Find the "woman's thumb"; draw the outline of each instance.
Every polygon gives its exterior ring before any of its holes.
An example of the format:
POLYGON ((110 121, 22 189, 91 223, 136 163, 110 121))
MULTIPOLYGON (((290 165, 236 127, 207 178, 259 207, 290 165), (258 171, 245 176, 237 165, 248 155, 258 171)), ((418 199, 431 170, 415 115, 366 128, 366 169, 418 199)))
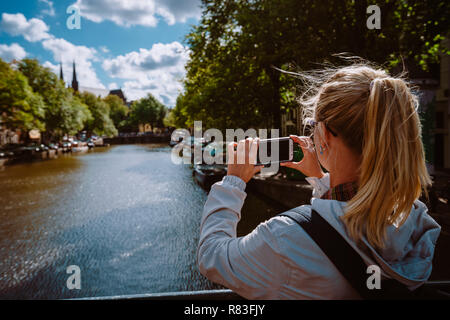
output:
POLYGON ((280 163, 281 166, 290 167, 288 168, 298 169, 299 166, 302 166, 300 165, 301 161, 299 162, 286 162, 280 163))

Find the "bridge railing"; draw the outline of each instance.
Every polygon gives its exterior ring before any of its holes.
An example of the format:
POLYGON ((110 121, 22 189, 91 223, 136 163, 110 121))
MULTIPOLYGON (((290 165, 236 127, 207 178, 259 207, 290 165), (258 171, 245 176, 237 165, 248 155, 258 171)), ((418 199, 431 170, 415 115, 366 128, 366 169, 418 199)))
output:
POLYGON ((171 292, 163 293, 149 293, 145 294, 123 295, 100 297, 92 297, 77 299, 75 300, 240 300, 244 299, 232 291, 227 289, 222 290, 212 290, 190 291, 171 292))
MULTIPOLYGON (((132 295, 123 295, 100 297, 92 297, 77 299, 78 300, 244 300, 242 297, 230 290, 226 289, 220 290, 212 290, 190 291, 159 293, 138 294, 132 295)), ((450 281, 429 281, 425 283, 427 287, 440 290, 450 298, 450 281)))

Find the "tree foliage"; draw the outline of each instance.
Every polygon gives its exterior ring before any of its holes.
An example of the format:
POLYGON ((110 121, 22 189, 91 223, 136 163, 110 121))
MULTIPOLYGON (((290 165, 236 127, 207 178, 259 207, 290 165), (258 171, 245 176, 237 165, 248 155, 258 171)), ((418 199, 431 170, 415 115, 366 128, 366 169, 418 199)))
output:
POLYGON ((43 121, 44 115, 44 103, 41 96, 34 93, 32 88, 29 85, 26 77, 20 72, 14 69, 7 63, 0 59, 0 123, 11 129, 19 129, 24 131, 28 131, 34 129, 45 130, 45 125, 43 121))
POLYGON ((381 29, 368 30, 365 22, 370 15, 365 12, 372 1, 333 0, 327 1, 299 0, 202 0, 203 13, 199 24, 193 27, 186 39, 191 49, 190 59, 187 65, 187 75, 184 82, 185 90, 178 98, 174 113, 177 124, 190 127, 194 120, 202 120, 205 126, 218 128, 279 127, 281 113, 295 106, 293 87, 295 83, 292 77, 288 77, 274 68, 302 70, 316 68, 325 61, 337 62, 332 54, 345 52, 384 65, 387 69, 397 67, 402 61, 421 66, 425 70, 438 61, 440 53, 449 53, 441 45, 443 37, 448 35, 450 6, 449 1, 387 0, 376 2, 381 10, 381 29))
POLYGON ((93 133, 100 136, 105 135, 109 136, 113 136, 119 134, 110 116, 110 109, 109 105, 105 101, 91 93, 87 92, 79 93, 80 100, 89 107, 88 108, 92 116, 86 123, 85 128, 89 133, 93 133))
POLYGON ((11 65, 0 59, 0 124, 10 129, 20 129, 25 133, 33 129, 41 130, 45 141, 57 140, 66 135, 74 135, 85 129, 90 134, 113 136, 118 134, 118 130, 129 131, 137 131, 139 125, 148 123, 155 127, 163 127, 167 111, 166 107, 154 97, 151 94, 135 102, 131 110, 126 106, 120 98, 114 95, 110 95, 102 99, 89 92, 75 92, 70 88, 66 88, 64 83, 49 68, 43 67, 36 59, 23 59, 15 65, 11 65))
POLYGON ((29 84, 35 93, 39 94, 42 98, 44 105, 45 114, 44 118, 46 129, 46 135, 48 139, 56 139, 60 138, 66 134, 72 135, 83 129, 85 122, 92 118, 90 111, 87 106, 74 96, 70 89, 65 88, 64 84, 49 68, 43 67, 36 59, 24 59, 18 63, 18 69, 28 80, 29 84))
POLYGON ((131 107, 130 115, 129 119, 129 123, 135 127, 137 127, 141 124, 150 124, 153 128, 158 127, 160 128, 165 127, 163 121, 165 117, 168 109, 151 94, 150 93, 145 97, 139 100, 135 101, 131 107))
POLYGON ((109 111, 110 117, 113 122, 114 126, 120 131, 120 129, 125 127, 126 125, 126 121, 129 110, 127 106, 125 106, 122 99, 115 95, 108 95, 104 100, 109 106, 109 111))

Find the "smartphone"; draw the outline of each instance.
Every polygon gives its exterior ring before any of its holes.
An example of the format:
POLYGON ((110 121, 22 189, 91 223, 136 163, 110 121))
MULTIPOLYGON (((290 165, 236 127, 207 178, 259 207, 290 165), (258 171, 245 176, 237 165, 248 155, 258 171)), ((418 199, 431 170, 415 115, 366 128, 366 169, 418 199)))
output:
POLYGON ((257 165, 270 165, 270 163, 274 163, 289 162, 293 161, 294 155, 294 144, 293 140, 289 137, 280 137, 282 138, 264 139, 260 140, 257 155, 257 165), (277 158, 272 153, 272 141, 274 144, 278 143, 278 159, 276 160, 271 158, 277 158))

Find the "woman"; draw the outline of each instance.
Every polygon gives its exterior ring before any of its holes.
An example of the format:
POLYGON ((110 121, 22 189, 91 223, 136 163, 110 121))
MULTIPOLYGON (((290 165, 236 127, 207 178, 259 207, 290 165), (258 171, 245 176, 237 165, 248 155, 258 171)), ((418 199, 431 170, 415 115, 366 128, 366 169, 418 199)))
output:
MULTIPOLYGON (((290 136, 302 149, 305 157, 298 163, 286 163, 285 166, 299 170, 308 176, 307 181, 314 187, 311 205, 304 205, 296 209, 308 214, 314 209, 350 243, 367 265, 379 265, 383 278, 395 279, 410 289, 415 289, 428 279, 431 273, 434 248, 441 228, 427 213, 427 207, 417 199, 431 182, 425 165, 419 118, 417 112, 418 100, 404 79, 392 77, 382 70, 361 64, 346 67, 322 72, 302 99, 305 122, 312 126, 313 138, 290 136), (329 173, 322 172, 321 164, 329 173)), ((248 155, 244 164, 229 163, 227 176, 220 182, 213 185, 204 208, 197 256, 200 272, 212 281, 224 285, 243 297, 250 299, 357 299, 361 298, 319 247, 295 221, 285 216, 277 216, 261 224, 251 233, 243 237, 236 237, 236 229, 246 195, 245 185, 260 168, 253 165, 250 160, 257 151, 257 140, 248 139, 239 143, 236 151, 231 151, 235 160, 238 153, 248 155)))

